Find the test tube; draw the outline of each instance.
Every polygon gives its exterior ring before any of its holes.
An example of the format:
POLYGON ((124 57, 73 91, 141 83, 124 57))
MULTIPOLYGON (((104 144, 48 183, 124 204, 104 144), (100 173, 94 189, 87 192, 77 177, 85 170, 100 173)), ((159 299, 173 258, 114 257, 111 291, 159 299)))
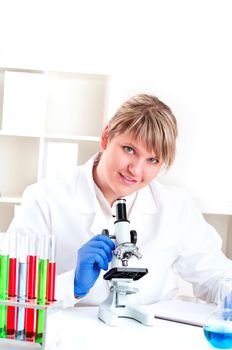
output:
MULTIPOLYGON (((28 243, 29 239, 28 234, 24 233, 20 233, 19 235, 18 233, 18 258, 19 262, 18 267, 18 280, 17 297, 17 301, 20 302, 25 302, 26 300, 26 291, 27 269, 27 263, 28 247, 28 243)), ((22 340, 24 339, 24 330, 25 312, 25 308, 20 306, 19 305, 17 312, 17 316, 16 337, 17 339, 22 340)))
MULTIPOLYGON (((0 299, 3 300, 7 300, 8 298, 8 289, 9 267, 9 237, 7 233, 4 233, 4 235, 1 241, 0 256, 0 299)), ((4 305, 0 305, 0 335, 1 339, 6 337, 6 333, 7 311, 7 307, 4 305)))
MULTIPOLYGON (((37 270, 37 236, 34 234, 30 234, 29 239, 29 246, 27 260, 27 277, 26 296, 26 300, 29 302, 34 302, 36 298, 36 292, 37 270)), ((35 334, 35 322, 36 314, 35 309, 31 308, 26 308, 25 311, 25 336, 28 341, 28 339, 32 340, 35 334)))
MULTIPOLYGON (((48 270, 49 256, 49 237, 48 235, 46 236, 41 236, 39 239, 39 250, 38 271, 38 275, 37 298, 37 304, 42 305, 46 305, 47 283, 48 270)), ((45 321, 45 310, 37 310, 36 329, 36 337, 35 341, 38 343, 42 344, 43 342, 43 337, 45 321)))
MULTIPOLYGON (((17 236, 16 232, 10 232, 9 235, 10 242, 9 245, 9 275, 8 290, 8 294, 9 300, 14 298, 16 297, 17 277, 17 236)), ((14 336, 15 334, 16 318, 16 310, 17 310, 15 306, 8 306, 7 315, 7 321, 6 332, 8 337, 10 336, 14 336)))
POLYGON ((51 236, 50 234, 49 247, 49 258, 48 271, 47 290, 47 297, 46 297, 48 302, 52 302, 55 301, 55 287, 56 267, 56 238, 54 234, 52 234, 51 236))

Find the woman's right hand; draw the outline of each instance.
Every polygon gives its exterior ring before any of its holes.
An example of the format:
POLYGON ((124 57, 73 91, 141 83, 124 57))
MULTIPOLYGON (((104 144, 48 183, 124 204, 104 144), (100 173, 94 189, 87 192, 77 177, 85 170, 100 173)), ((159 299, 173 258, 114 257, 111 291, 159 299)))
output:
POLYGON ((108 237, 104 235, 100 234, 95 236, 86 243, 78 250, 77 261, 75 272, 74 281, 74 293, 75 297, 82 297, 86 295, 89 291, 96 281, 100 273, 101 269, 108 270, 108 266, 111 261, 113 256, 112 252, 115 248, 114 242, 108 237))

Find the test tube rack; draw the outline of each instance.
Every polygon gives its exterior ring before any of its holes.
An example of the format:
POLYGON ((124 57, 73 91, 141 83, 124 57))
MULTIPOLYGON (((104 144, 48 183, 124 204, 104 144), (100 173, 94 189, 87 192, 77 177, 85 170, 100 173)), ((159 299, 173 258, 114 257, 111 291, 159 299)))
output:
POLYGON ((60 319, 62 316, 63 305, 62 301, 58 301, 50 302, 45 305, 41 305, 31 302, 18 302, 15 297, 10 300, 0 300, 0 305, 22 307, 26 309, 29 308, 36 310, 44 310, 44 325, 43 340, 41 344, 39 343, 26 340, 13 339, 10 335, 0 339, 0 349, 8 349, 7 345, 10 345, 9 349, 13 350, 26 349, 30 349, 37 350, 35 349, 44 350, 52 350, 57 348, 61 340, 61 326, 62 322, 60 319))

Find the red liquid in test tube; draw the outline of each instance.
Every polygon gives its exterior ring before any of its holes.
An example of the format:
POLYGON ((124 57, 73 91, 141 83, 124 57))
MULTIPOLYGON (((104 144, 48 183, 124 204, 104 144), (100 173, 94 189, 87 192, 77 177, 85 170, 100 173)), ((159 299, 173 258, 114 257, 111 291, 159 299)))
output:
MULTIPOLYGON (((28 266, 27 271, 27 279, 26 296, 26 300, 29 302, 34 302, 36 298, 36 290, 37 284, 36 286, 37 278, 37 263, 36 246, 37 240, 36 236, 31 234, 29 238, 29 252, 27 258, 27 262, 28 266)), ((36 312, 35 310, 31 308, 27 308, 25 311, 25 336, 30 339, 34 337, 35 335, 35 324, 36 312)))
POLYGON ((55 287, 56 267, 56 239, 55 235, 52 234, 50 237, 49 254, 48 276, 47 285, 47 293, 46 298, 48 302, 56 301, 55 300, 55 287))
MULTIPOLYGON (((17 242, 16 233, 12 232, 13 233, 9 233, 10 237, 10 249, 9 253, 10 257, 9 262, 9 273, 8 290, 8 294, 9 300, 16 297, 17 284, 17 257, 16 259, 17 251, 17 242)), ((8 306, 7 314, 7 318, 6 331, 7 336, 14 336, 15 334, 16 320, 16 307, 14 306, 8 306)))

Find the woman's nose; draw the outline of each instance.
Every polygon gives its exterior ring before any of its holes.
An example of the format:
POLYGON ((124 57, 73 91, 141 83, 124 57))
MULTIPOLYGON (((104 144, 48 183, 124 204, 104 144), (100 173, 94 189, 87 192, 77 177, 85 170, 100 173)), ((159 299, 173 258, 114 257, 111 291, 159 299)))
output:
POLYGON ((133 160, 128 166, 128 169, 131 174, 135 176, 141 176, 141 175, 143 171, 143 161, 139 159, 135 159, 137 160, 133 160))

